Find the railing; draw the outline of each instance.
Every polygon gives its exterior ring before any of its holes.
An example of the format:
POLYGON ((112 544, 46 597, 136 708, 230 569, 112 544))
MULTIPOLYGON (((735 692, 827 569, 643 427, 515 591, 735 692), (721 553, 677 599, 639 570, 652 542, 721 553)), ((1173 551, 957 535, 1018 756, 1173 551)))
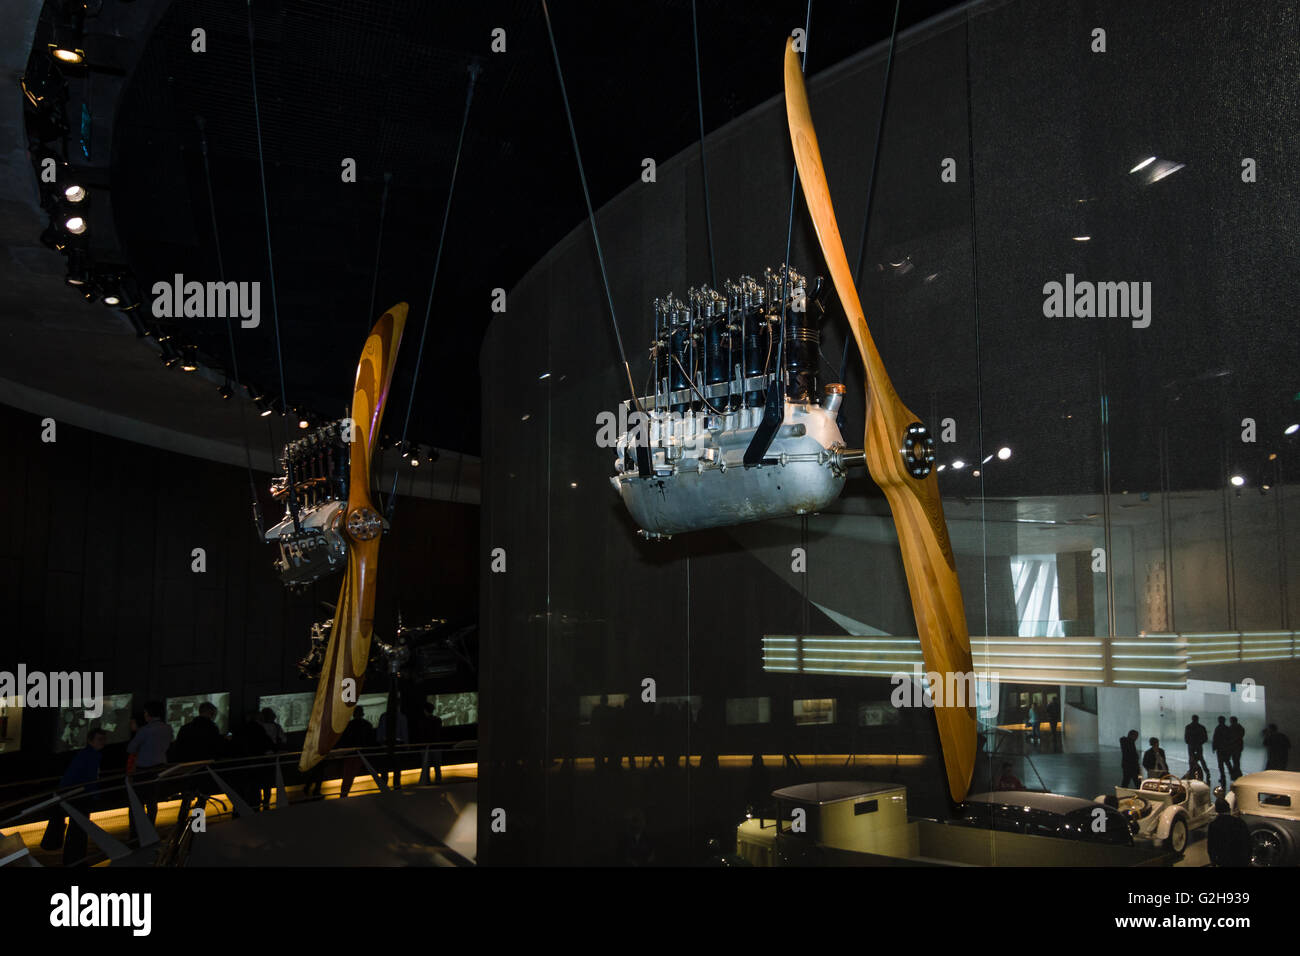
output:
MULTIPOLYGON (((322 798, 326 789, 333 789, 334 777, 325 777, 331 770, 338 779, 340 798, 350 794, 354 777, 369 777, 379 792, 402 785, 402 774, 419 770, 418 785, 426 785, 442 778, 443 771, 462 762, 458 758, 476 758, 477 741, 465 741, 453 744, 408 744, 394 747, 349 748, 331 753, 313 770, 303 774, 296 769, 300 753, 282 753, 251 758, 171 764, 156 774, 119 775, 10 802, 0 807, 0 830, 33 827, 68 818, 68 830, 64 837, 74 849, 85 845, 74 829, 111 860, 119 860, 150 847, 159 847, 154 865, 182 865, 194 836, 190 807, 203 809, 206 821, 228 814, 232 817, 251 816, 259 808, 290 809, 289 786, 319 787, 322 798), (164 843, 155 824, 160 803, 180 800, 177 823, 164 843), (99 824, 125 812, 131 835, 123 840, 99 824), (266 791, 273 792, 274 801, 261 799, 266 791), (208 815, 207 808, 215 803, 219 812, 208 815)), ((6 863, 24 862, 40 866, 32 855, 16 848, 11 837, 0 854, 6 863)), ((67 866, 84 865, 98 854, 91 853, 63 861, 67 866)))

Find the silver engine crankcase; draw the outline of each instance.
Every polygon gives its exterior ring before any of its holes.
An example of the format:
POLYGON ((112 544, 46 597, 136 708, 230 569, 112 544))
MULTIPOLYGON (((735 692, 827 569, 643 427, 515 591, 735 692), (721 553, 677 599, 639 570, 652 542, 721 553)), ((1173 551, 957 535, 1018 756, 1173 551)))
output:
POLYGON ((742 460, 764 414, 761 406, 722 414, 674 416, 653 412, 649 432, 653 475, 643 479, 638 473, 634 455, 628 453, 628 433, 619 438, 616 474, 609 479, 644 536, 653 538, 777 517, 816 513, 842 493, 846 475, 839 456, 845 447, 835 420, 835 411, 816 404, 787 402, 783 420, 762 464, 746 468, 742 460))

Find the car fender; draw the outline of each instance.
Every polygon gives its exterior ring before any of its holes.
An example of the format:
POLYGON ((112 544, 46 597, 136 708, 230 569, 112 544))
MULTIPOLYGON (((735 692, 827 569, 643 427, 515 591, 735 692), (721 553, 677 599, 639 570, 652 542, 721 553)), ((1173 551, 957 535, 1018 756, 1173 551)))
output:
POLYGON ((1188 831, 1192 830, 1188 822, 1188 816, 1184 808, 1180 806, 1170 806, 1160 813, 1158 825, 1154 834, 1157 839, 1164 840, 1169 837, 1174 820, 1181 817, 1188 826, 1188 831))

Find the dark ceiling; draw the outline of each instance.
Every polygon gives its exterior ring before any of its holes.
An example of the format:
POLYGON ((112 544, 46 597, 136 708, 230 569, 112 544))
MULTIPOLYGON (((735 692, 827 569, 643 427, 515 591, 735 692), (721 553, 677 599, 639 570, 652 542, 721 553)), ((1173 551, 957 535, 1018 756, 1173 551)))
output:
MULTIPOLYGON (((253 22, 267 201, 288 402, 329 418, 343 411, 361 338, 378 311, 403 299, 413 310, 386 429, 400 433, 464 106, 470 63, 480 65, 436 289, 410 438, 475 454, 480 446, 478 355, 494 288, 509 289, 537 259, 586 216, 540 2, 434 3, 411 0, 338 4, 324 0, 255 0, 253 22), (357 183, 342 183, 342 159, 356 159, 357 183), (492 29, 506 30, 506 53, 491 53, 492 29), (385 172, 392 176, 380 231, 385 172)), ((118 238, 144 289, 178 272, 200 281, 219 277, 212 209, 226 278, 264 283, 261 328, 234 331, 241 381, 271 394, 279 393, 250 64, 248 9, 243 0, 196 0, 172 5, 162 15, 120 98, 112 133, 112 192, 118 238), (214 203, 209 205, 197 118, 206 126, 214 203), (193 29, 206 30, 206 53, 191 52, 193 29)), ((644 156, 664 160, 699 138, 690 0, 633 3, 557 2, 550 9, 594 204, 598 207, 637 179, 644 156)), ((698 9, 704 120, 709 132, 781 91, 781 73, 772 67, 772 43, 804 23, 806 3, 701 0, 698 9)), ((895 5, 818 0, 812 8, 808 69, 815 73, 888 37, 895 5)), ((173 327, 174 340, 196 344, 214 368, 231 365, 224 321, 188 319, 173 327)), ((899 30, 955 4, 938 0, 902 2, 899 30)))

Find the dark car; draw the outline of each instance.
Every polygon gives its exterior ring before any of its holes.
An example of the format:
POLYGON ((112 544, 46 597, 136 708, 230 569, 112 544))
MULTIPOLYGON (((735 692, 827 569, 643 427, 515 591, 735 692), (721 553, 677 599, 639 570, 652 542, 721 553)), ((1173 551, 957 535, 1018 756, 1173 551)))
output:
POLYGON ((1130 822, 1115 808, 1073 796, 1034 791, 1007 790, 971 795, 957 809, 953 823, 1001 831, 1122 845, 1133 845, 1130 822))

